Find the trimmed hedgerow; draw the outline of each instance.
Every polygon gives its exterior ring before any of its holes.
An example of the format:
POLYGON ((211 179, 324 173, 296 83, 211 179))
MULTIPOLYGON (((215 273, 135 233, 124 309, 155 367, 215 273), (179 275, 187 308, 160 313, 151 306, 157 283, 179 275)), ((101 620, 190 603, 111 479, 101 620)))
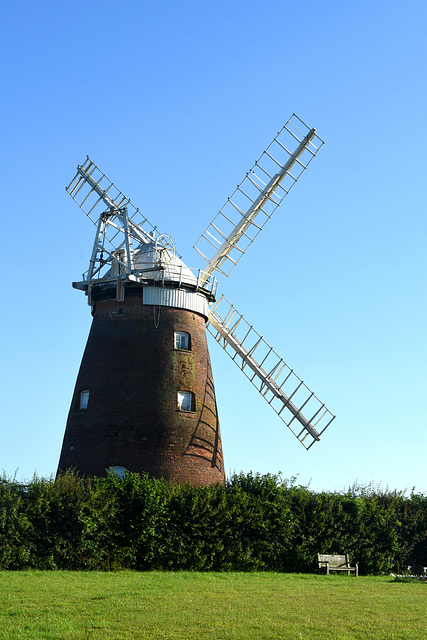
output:
POLYGON ((352 559, 359 562, 361 574, 377 574, 404 570, 411 564, 416 571, 427 564, 427 496, 422 494, 384 491, 372 486, 354 487, 343 493, 313 492, 308 488, 274 475, 234 474, 225 484, 194 488, 186 485, 175 485, 128 472, 123 480, 112 473, 105 478, 85 478, 66 472, 55 480, 36 477, 26 486, 4 476, 0 480, 0 569, 148 570, 243 571, 314 571, 316 553, 349 553, 352 559))

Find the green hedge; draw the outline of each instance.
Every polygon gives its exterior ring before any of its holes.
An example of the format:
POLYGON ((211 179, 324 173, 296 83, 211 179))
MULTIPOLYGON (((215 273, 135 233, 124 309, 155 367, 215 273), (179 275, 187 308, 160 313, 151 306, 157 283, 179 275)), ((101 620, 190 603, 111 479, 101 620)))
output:
POLYGON ((84 478, 67 473, 55 480, 34 478, 28 486, 19 485, 14 479, 0 478, 0 569, 146 570, 251 571, 314 571, 316 553, 350 553, 352 560, 359 561, 361 574, 376 574, 405 570, 410 564, 418 571, 427 564, 427 496, 413 493, 408 497, 404 493, 384 491, 371 487, 353 487, 346 493, 317 493, 278 476, 253 474, 233 475, 226 484, 195 488, 170 484, 129 473, 122 481, 114 473, 105 478, 84 478))

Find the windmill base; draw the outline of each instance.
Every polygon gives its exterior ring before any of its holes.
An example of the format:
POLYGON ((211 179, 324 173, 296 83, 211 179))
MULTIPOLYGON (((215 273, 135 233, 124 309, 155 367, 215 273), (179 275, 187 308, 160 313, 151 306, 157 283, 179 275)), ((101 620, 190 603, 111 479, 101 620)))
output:
POLYGON ((93 321, 76 383, 66 428, 58 470, 74 469, 85 476, 103 476, 113 467, 146 474, 154 478, 163 478, 174 483, 188 483, 195 486, 223 482, 225 478, 219 424, 212 373, 206 338, 204 316, 188 310, 142 304, 143 292, 134 291, 123 300, 102 299, 94 304, 93 321), (176 348, 177 335, 188 335, 188 348, 176 348))

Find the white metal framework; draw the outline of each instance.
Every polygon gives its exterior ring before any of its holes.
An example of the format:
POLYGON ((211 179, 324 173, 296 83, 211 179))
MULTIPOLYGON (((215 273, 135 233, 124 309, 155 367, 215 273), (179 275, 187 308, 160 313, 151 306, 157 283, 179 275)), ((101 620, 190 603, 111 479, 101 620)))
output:
POLYGON ((128 274, 132 272, 131 258, 132 242, 143 243, 153 242, 155 238, 155 229, 131 202, 106 176, 88 157, 83 164, 78 166, 76 174, 66 189, 73 199, 97 227, 87 278, 91 282, 96 276, 100 277, 103 267, 111 261, 119 262, 124 273, 128 274))
POLYGON ((222 296, 210 310, 208 330, 231 358, 243 372, 307 450, 316 442, 335 417, 275 351, 229 302, 222 296))
POLYGON ((74 283, 75 287, 89 292, 88 302, 91 303, 90 291, 93 284, 111 281, 117 282, 117 300, 123 300, 125 282, 146 284, 155 283, 163 287, 167 282, 174 283, 178 288, 186 287, 196 291, 202 290, 210 299, 214 299, 217 285, 216 279, 198 269, 192 269, 185 266, 176 256, 173 240, 165 234, 159 234, 153 226, 91 159, 87 156, 86 161, 77 167, 77 172, 66 189, 73 199, 96 226, 96 232, 88 270, 83 275, 83 281, 74 283), (141 248, 144 244, 151 251, 152 261, 141 265, 141 248))
POLYGON ((156 228, 151 224, 131 202, 97 166, 91 160, 88 155, 84 164, 78 166, 76 174, 66 189, 69 194, 95 225, 99 225, 99 219, 105 217, 107 221, 105 233, 108 237, 108 241, 115 250, 123 244, 123 238, 124 228, 114 224, 114 217, 118 217, 119 222, 124 225, 124 220, 121 216, 124 209, 126 209, 130 235, 134 237, 138 242, 149 242, 154 237, 156 228), (100 214, 105 204, 107 211, 100 214))
POLYGON ((316 129, 311 129, 294 113, 236 189, 193 247, 208 262, 204 270, 209 275, 216 270, 225 275, 229 274, 305 170, 324 142, 316 133, 316 129))

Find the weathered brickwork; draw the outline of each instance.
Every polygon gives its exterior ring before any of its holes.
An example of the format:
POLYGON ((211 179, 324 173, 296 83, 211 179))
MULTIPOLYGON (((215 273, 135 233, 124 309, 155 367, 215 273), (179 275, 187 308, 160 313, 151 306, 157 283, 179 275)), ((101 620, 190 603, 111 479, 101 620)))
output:
POLYGON ((145 472, 156 478, 163 477, 173 482, 199 485, 225 481, 219 424, 213 380, 205 330, 205 318, 193 312, 174 308, 143 305, 141 295, 131 295, 122 302, 109 299, 95 302, 92 325, 78 376, 67 423, 58 471, 73 467, 85 475, 104 475, 109 467, 117 465, 134 472, 145 472), (195 411, 180 411, 177 402, 178 391, 190 391, 195 395, 195 411), (190 350, 179 350, 174 348, 174 334, 177 330, 190 333, 190 350), (80 395, 83 390, 89 391, 88 408, 80 410, 80 395))

